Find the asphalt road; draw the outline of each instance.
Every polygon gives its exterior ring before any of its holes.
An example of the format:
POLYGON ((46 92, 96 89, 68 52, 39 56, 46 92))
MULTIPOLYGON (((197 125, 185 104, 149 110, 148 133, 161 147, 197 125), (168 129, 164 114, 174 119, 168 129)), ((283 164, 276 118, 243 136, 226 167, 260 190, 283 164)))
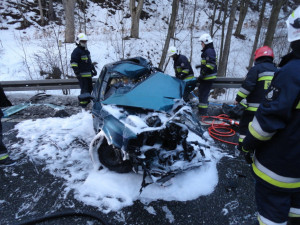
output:
MULTIPOLYGON (((94 224, 141 224, 188 224, 227 225, 244 224, 249 225, 256 224, 256 220, 254 196, 254 181, 251 174, 251 170, 250 166, 246 164, 242 156, 235 156, 234 148, 225 144, 220 144, 220 147, 227 153, 229 157, 223 157, 218 164, 219 182, 213 193, 207 196, 202 196, 195 200, 182 202, 174 201, 166 201, 158 200, 147 205, 136 200, 132 206, 124 208, 117 212, 112 212, 105 214, 99 211, 95 208, 84 204, 75 199, 72 192, 69 192, 67 196, 63 196, 64 180, 53 176, 46 170, 42 164, 38 165, 36 164, 26 156, 20 157, 15 165, 8 167, 0 168, 0 224, 34 224, 29 221, 33 219, 43 219, 47 216, 55 214, 55 218, 47 220, 37 224, 94 224), (153 209, 154 213, 148 209, 153 209)), ((16 131, 13 129, 16 123, 8 120, 3 123, 4 135, 4 143, 8 144, 21 141, 16 138, 16 131)))

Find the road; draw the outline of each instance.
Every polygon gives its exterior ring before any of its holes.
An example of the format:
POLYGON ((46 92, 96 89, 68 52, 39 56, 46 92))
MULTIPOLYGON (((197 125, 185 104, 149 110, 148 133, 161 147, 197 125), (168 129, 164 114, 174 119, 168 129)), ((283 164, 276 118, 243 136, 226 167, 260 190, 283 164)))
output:
MULTIPOLYGON (((63 196, 64 184, 64 180, 54 176, 44 169, 44 165, 34 163, 29 157, 25 155, 16 160, 16 164, 10 167, 0 168, 0 191, 1 195, 0 200, 0 224, 34 224, 29 222, 33 219, 41 218, 56 213, 56 218, 47 220, 38 224, 113 224, 117 225, 122 224, 189 224, 226 225, 243 224, 252 225, 256 222, 254 195, 254 181, 251 174, 251 167, 246 164, 242 156, 235 156, 234 150, 233 146, 217 143, 229 155, 220 160, 217 167, 219 175, 219 181, 213 193, 207 196, 202 196, 194 200, 182 202, 176 201, 164 201, 160 200, 154 201, 146 205, 136 200, 133 205, 116 212, 111 212, 107 214, 100 212, 97 208, 83 204, 75 199, 73 193, 69 192, 67 196, 63 196), (89 213, 92 217, 84 216, 89 213)), ((23 141, 16 138, 16 131, 14 127, 18 120, 6 120, 3 122, 4 136, 4 143, 10 146, 13 143, 23 141)), ((18 118, 26 119, 19 114, 18 118)))

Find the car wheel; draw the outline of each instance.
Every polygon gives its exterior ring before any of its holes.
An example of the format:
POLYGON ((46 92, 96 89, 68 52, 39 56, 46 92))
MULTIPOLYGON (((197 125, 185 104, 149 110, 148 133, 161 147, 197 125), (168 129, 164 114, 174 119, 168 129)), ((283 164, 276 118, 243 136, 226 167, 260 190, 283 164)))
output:
POLYGON ((129 160, 125 160, 125 162, 123 159, 121 150, 112 146, 107 144, 106 140, 104 140, 102 144, 99 148, 98 151, 99 159, 102 165, 106 167, 110 170, 120 173, 127 173, 131 171, 132 171, 132 166, 130 161, 129 160))

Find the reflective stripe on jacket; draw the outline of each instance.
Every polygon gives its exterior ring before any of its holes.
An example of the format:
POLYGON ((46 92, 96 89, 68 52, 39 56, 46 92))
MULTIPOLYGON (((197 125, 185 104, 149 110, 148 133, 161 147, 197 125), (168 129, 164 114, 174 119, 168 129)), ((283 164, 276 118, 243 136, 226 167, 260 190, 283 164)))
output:
POLYGON ((190 63, 186 56, 179 54, 173 57, 174 63, 174 68, 176 77, 182 79, 185 79, 190 76, 188 75, 193 75, 194 73, 190 63), (184 78, 181 78, 180 75, 180 74, 184 74, 185 75, 184 78))
POLYGON ((203 80, 208 80, 215 79, 217 74, 217 62, 216 53, 212 43, 206 45, 205 46, 202 51, 201 58, 201 75, 203 76, 203 80))
POLYGON ((84 48, 80 46, 77 46, 77 48, 75 48, 71 55, 71 66, 76 76, 79 76, 83 78, 88 77, 92 77, 92 70, 94 67, 92 64, 89 50, 87 50, 84 48))
MULTIPOLYGON (((265 91, 267 90, 273 78, 274 74, 277 70, 277 69, 273 63, 272 58, 268 57, 261 57, 256 60, 255 65, 249 71, 242 85, 237 94, 236 99, 237 102, 241 102, 244 99, 246 99, 248 104, 250 103, 255 104, 259 104, 262 100, 264 96, 265 91)), ((252 107, 246 110, 252 111, 256 111, 258 107, 254 106, 250 106, 252 107)))
POLYGON ((253 168, 254 173, 256 177, 276 187, 290 189, 300 188, 300 172, 299 168, 300 162, 300 77, 300 57, 291 60, 276 73, 269 88, 265 94, 265 96, 258 109, 253 120, 249 125, 249 131, 244 140, 245 147, 256 146, 253 168))

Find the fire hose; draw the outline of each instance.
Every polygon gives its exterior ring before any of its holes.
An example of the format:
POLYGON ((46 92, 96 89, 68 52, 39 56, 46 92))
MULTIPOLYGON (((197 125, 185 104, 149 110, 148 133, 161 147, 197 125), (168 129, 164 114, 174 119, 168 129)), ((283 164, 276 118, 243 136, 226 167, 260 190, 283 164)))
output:
POLYGON ((224 137, 233 137, 236 133, 236 131, 231 127, 235 126, 237 127, 239 126, 239 122, 230 118, 229 117, 229 116, 225 114, 221 114, 217 116, 201 116, 202 120, 201 118, 202 123, 209 125, 208 132, 211 137, 217 140, 225 143, 234 145, 238 145, 238 143, 227 141, 221 138, 224 137), (212 119, 212 121, 207 121, 208 119, 212 119), (217 121, 222 121, 221 123, 217 123, 217 121))

